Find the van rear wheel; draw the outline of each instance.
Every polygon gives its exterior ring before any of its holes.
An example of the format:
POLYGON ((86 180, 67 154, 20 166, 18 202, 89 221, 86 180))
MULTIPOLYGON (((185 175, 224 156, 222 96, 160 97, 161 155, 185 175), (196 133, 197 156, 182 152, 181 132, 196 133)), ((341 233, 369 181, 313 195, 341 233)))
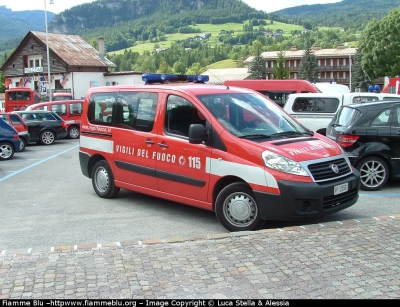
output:
POLYGON ((249 186, 241 182, 236 182, 227 186, 221 190, 216 199, 215 209, 217 218, 226 229, 230 231, 252 231, 260 229, 265 222, 261 218, 260 212, 253 192, 249 186))
POLYGON ((104 160, 99 160, 95 165, 92 172, 92 184, 95 191, 99 197, 106 198, 112 198, 116 197, 120 190, 120 188, 115 186, 114 180, 114 176, 110 167, 108 163, 104 160))
POLYGON ((71 126, 68 130, 68 137, 71 139, 75 139, 79 138, 80 133, 79 128, 80 127, 75 126, 71 126))

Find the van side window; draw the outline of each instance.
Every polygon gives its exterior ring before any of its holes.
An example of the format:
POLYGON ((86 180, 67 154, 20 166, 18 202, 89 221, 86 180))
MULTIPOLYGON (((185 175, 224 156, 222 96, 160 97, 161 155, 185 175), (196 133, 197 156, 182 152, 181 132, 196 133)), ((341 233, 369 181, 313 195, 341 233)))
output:
POLYGON ((78 115, 82 114, 82 110, 83 108, 82 103, 70 103, 70 115, 78 115))
POLYGON ((88 119, 90 123, 142 131, 149 132, 153 129, 155 115, 158 99, 158 93, 142 92, 122 92, 120 93, 103 93, 93 94, 90 99, 88 111, 88 119))
POLYGON ((338 108, 339 104, 339 103, 338 99, 334 98, 325 98, 321 99, 315 99, 314 112, 327 113, 335 113, 338 108))
POLYGON ((293 104, 292 109, 293 111, 298 112, 303 112, 324 113, 334 113, 337 111, 339 104, 339 100, 335 98, 297 98, 293 104))
POLYGON ((353 98, 352 103, 361 103, 374 101, 378 101, 379 99, 379 97, 377 96, 356 96, 354 97, 353 98))
POLYGON ((54 112, 60 116, 68 115, 67 114, 67 109, 66 104, 53 104, 55 105, 51 105, 51 111, 54 112))
POLYGON ((294 102, 292 108, 293 111, 298 112, 312 112, 313 110, 313 99, 311 98, 297 98, 294 102))
POLYGON ((171 134, 188 137, 189 128, 191 124, 201 124, 205 125, 205 121, 204 116, 200 113, 194 105, 187 100, 181 97, 173 95, 169 95, 167 100, 167 104, 165 118, 165 132, 171 134))

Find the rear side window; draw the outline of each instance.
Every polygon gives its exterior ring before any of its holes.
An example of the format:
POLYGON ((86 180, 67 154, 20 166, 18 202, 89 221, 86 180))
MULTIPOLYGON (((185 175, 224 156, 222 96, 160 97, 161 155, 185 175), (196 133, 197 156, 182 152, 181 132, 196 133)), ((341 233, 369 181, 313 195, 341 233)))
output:
POLYGON ((274 101, 280 106, 283 107, 288 98, 290 94, 295 93, 297 92, 295 91, 279 92, 265 91, 261 91, 262 95, 263 94, 274 101))
POLYGON ((356 120, 361 114, 362 113, 358 110, 350 107, 342 107, 338 112, 334 118, 333 120, 333 124, 334 124, 347 127, 348 126, 356 120))
POLYGON ((400 100, 400 97, 383 97, 383 100, 397 100, 395 101, 400 100))
POLYGON ((43 119, 37 114, 35 113, 19 113, 20 115, 23 119, 23 120, 28 121, 34 121, 43 119))
POLYGON ((58 120, 57 116, 56 118, 52 113, 40 113, 40 116, 45 120, 58 120))
POLYGON ((51 111, 59 115, 60 116, 68 115, 67 114, 67 108, 66 104, 53 104, 55 105, 51 105, 51 111))
POLYGON ((353 97, 352 102, 353 103, 361 103, 374 101, 378 101, 379 99, 379 97, 377 96, 355 96, 357 97, 353 97))
POLYGON ((295 112, 303 112, 324 113, 335 113, 339 105, 339 100, 336 98, 296 98, 291 109, 295 112))
POLYGON ((389 126, 390 124, 390 115, 391 109, 385 109, 378 114, 371 123, 371 126, 389 126))
POLYGON ((21 119, 20 117, 13 114, 10 114, 10 119, 12 124, 22 124, 21 119))
POLYGON ((88 119, 91 124, 104 125, 149 132, 153 129, 155 114, 158 98, 158 93, 142 92, 121 92, 119 93, 101 93, 93 94, 90 98, 88 113, 88 119))
POLYGON ((5 122, 9 123, 9 119, 8 119, 7 115, 3 114, 5 115, 1 114, 0 117, 0 119, 4 120, 5 122))
POLYGON ((41 106, 32 108, 32 109, 37 110, 43 110, 47 111, 48 109, 47 105, 43 105, 45 106, 41 106))

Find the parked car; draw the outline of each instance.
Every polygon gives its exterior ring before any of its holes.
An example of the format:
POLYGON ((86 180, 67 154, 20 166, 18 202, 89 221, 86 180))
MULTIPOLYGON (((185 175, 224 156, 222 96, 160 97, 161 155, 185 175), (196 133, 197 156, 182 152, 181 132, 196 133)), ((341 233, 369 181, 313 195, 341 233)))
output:
POLYGON ((64 120, 54 112, 41 110, 26 110, 24 111, 14 111, 13 113, 19 114, 27 124, 31 142, 37 142, 43 145, 52 145, 55 141, 66 137, 67 133, 66 124, 64 120))
POLYGON ((346 153, 352 165, 360 171, 361 189, 371 191, 378 190, 384 186, 390 178, 400 178, 400 101, 381 101, 370 103, 343 105, 327 127, 327 137, 336 141, 343 149, 346 153))
MULTIPOLYGON (((71 100, 74 98, 70 92, 52 92, 51 99, 53 101, 71 100)), ((50 100, 50 96, 48 95, 41 100, 44 102, 49 102, 50 100)))
POLYGON ((60 116, 66 123, 66 128, 68 131, 68 138, 74 139, 79 138, 80 134, 80 127, 82 108, 83 104, 83 100, 65 100, 61 101, 44 102, 35 104, 28 106, 26 110, 46 110, 54 112, 60 116))
POLYGON ((14 153, 20 151, 20 144, 21 142, 19 138, 18 132, 12 126, 2 119, 0 119, 0 160, 7 160, 11 159, 14 155, 14 153))
POLYGON ((323 135, 326 135, 326 128, 341 106, 345 105, 383 100, 400 100, 400 95, 395 94, 363 92, 340 93, 334 92, 324 92, 322 93, 308 93, 290 94, 284 106, 284 110, 294 117, 307 128, 323 135))
POLYGON ((30 136, 28 131, 28 127, 24 120, 23 120, 19 114, 12 113, 8 112, 0 112, 0 118, 1 118, 12 126, 17 130, 21 142, 20 145, 20 151, 24 151, 26 147, 26 145, 30 143, 30 136))

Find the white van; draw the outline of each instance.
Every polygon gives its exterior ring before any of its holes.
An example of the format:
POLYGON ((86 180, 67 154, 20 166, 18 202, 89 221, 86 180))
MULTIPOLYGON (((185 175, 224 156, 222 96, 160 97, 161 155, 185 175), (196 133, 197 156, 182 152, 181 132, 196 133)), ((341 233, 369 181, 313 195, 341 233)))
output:
POLYGON ((349 87, 346 85, 340 84, 322 83, 315 83, 314 85, 317 87, 320 92, 327 93, 349 93, 350 91, 349 87))
POLYGON ((284 106, 284 110, 294 117, 307 128, 323 135, 326 135, 326 129, 331 120, 342 105, 346 105, 354 103, 372 102, 382 100, 400 100, 400 95, 384 93, 378 93, 353 92, 349 93, 308 93, 290 94, 284 106))

